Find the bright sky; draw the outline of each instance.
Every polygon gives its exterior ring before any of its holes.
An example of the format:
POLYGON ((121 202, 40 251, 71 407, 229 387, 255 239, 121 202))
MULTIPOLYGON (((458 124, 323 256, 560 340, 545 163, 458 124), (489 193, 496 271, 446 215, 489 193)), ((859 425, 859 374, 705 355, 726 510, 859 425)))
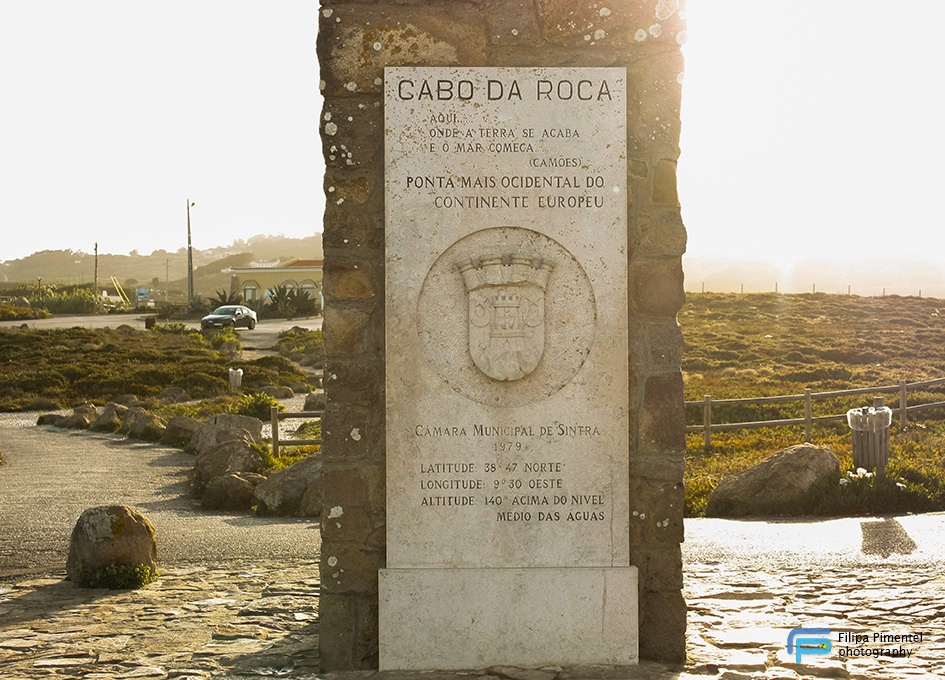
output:
POLYGON ((91 253, 97 240, 100 252, 175 250, 186 246, 186 200, 195 202, 191 215, 194 247, 207 248, 262 233, 308 236, 321 230, 323 165, 318 137, 319 79, 315 45, 318 5, 315 0, 163 0, 154 3, 123 0, 0 0, 0 261, 18 258, 42 249, 73 249, 91 253))
MULTIPOLYGON (((176 250, 186 245, 186 199, 192 199, 193 245, 204 248, 263 233, 305 236, 321 230, 323 170, 318 135, 318 68, 314 49, 318 6, 316 0, 164 0, 155 4, 117 0, 1 0, 0 21, 0 262, 47 248, 108 252, 176 250)), ((875 0, 689 0, 679 187, 692 256, 727 256, 785 261, 811 255, 866 257, 877 255, 941 257, 945 239, 939 199, 945 185, 945 98, 941 91, 943 58, 937 37, 945 23, 945 1, 915 0, 901 5, 875 0)))
POLYGON ((681 148, 678 182, 691 255, 766 259, 781 264, 803 257, 826 257, 925 256, 945 263, 945 224, 940 203, 945 181, 945 98, 940 34, 945 22, 945 1, 915 0, 903 4, 866 0, 689 0, 681 148))

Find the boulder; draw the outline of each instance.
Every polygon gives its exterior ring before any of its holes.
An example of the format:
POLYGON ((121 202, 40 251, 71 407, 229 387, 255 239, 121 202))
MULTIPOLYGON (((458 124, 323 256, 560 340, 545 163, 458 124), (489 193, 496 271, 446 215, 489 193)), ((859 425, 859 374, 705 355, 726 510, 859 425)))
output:
POLYGON ((166 427, 165 421, 160 417, 150 413, 139 407, 130 407, 125 414, 122 426, 120 431, 136 439, 151 441, 160 441, 164 434, 166 427))
POLYGON ((305 517, 315 517, 320 516, 322 509, 322 484, 318 483, 310 485, 303 495, 300 501, 298 515, 305 517))
POLYGON ((226 440, 198 453, 195 462, 194 476, 191 483, 193 492, 197 497, 202 497, 207 485, 215 478, 226 474, 247 472, 258 473, 263 469, 263 459, 261 454, 251 447, 252 441, 247 438, 226 440))
POLYGON ((308 394, 311 390, 307 384, 299 382, 292 385, 290 387, 295 394, 308 394))
POLYGON ((286 386, 280 386, 268 385, 260 387, 256 391, 260 393, 266 394, 276 399, 288 399, 296 395, 291 388, 286 386))
POLYGON ((134 405, 140 403, 140 401, 137 395, 131 394, 123 394, 115 397, 111 400, 112 402, 123 405, 128 406, 134 405))
POLYGON ((839 458, 828 448, 807 443, 788 447, 752 467, 723 480, 709 496, 706 515, 716 517, 733 517, 793 514, 791 510, 816 486, 830 481, 837 482, 840 472, 839 458))
POLYGON ((234 472, 218 476, 209 481, 204 490, 201 500, 202 505, 207 509, 228 510, 249 510, 254 500, 254 489, 267 478, 259 474, 246 472, 234 472))
POLYGON ((160 392, 157 398, 161 401, 169 403, 180 403, 188 400, 188 395, 181 387, 167 387, 160 392))
MULTIPOLYGON (((311 494, 320 497, 322 456, 316 454, 303 459, 291 466, 272 474, 268 479, 257 486, 255 490, 255 498, 257 502, 257 513, 264 515, 297 516, 301 514, 303 497, 312 490, 311 494)), ((310 501, 306 505, 306 511, 311 512, 312 505, 320 508, 320 502, 314 503, 310 501)))
POLYGON ((197 428, 187 448, 198 454, 222 442, 233 440, 243 440, 248 439, 252 442, 260 442, 263 422, 256 418, 232 414, 219 414, 213 416, 197 428))
POLYGON ((325 409, 326 403, 326 394, 322 391, 315 392, 311 392, 306 395, 303 408, 304 411, 321 411, 325 409))
POLYGON ((66 568, 68 578, 80 586, 96 586, 96 572, 114 565, 122 565, 128 567, 148 566, 152 574, 156 571, 156 559, 157 551, 153 524, 136 509, 122 505, 91 507, 81 514, 72 532, 66 568))
POLYGON ((85 404, 74 407, 73 413, 56 424, 56 426, 73 429, 88 429, 91 425, 98 417, 98 412, 96 407, 92 404, 85 404))
POLYGON ((185 447, 189 444, 195 433, 200 426, 199 422, 193 418, 185 416, 173 416, 167 421, 165 430, 161 441, 166 444, 181 447, 185 447))
POLYGON ((46 413, 39 416, 37 420, 37 425, 48 425, 61 426, 60 423, 65 420, 67 416, 55 413, 46 413))
POLYGON ((112 432, 117 432, 121 429, 125 415, 129 407, 111 402, 104 406, 102 412, 92 424, 91 429, 95 431, 112 432))

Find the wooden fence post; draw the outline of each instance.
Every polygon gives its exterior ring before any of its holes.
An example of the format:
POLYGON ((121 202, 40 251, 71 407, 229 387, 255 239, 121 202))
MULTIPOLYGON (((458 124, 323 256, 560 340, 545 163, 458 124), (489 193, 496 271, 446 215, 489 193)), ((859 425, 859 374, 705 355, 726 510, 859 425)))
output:
POLYGON ((902 430, 905 430, 907 426, 907 383, 905 379, 901 379, 899 385, 900 389, 899 398, 900 420, 900 426, 902 430))
POLYGON ((812 406, 811 389, 806 387, 804 395, 805 397, 805 442, 812 442, 812 406))
POLYGON ((704 402, 703 424, 704 430, 704 446, 707 451, 711 446, 711 395, 704 395, 704 402))
POLYGON ((272 436, 271 434, 273 458, 279 458, 279 418, 278 416, 279 412, 277 407, 272 407, 270 412, 271 418, 272 436))

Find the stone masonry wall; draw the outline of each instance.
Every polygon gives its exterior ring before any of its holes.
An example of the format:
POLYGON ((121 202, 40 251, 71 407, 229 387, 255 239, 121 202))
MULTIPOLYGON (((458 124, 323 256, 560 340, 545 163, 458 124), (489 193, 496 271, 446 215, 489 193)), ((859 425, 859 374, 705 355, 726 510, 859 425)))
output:
POLYGON ((328 405, 323 425, 324 451, 320 620, 320 651, 323 670, 368 669, 378 666, 377 571, 385 566, 384 236, 383 73, 384 66, 509 66, 626 67, 628 75, 628 199, 630 315, 631 511, 631 560, 640 570, 640 654, 645 660, 680 661, 685 658, 686 607, 682 597, 683 477, 685 444, 681 360, 682 337, 675 317, 684 300, 681 258, 687 244, 675 187, 685 27, 681 0, 321 0, 318 51, 325 102, 320 124, 326 162, 324 236, 324 327, 328 405))

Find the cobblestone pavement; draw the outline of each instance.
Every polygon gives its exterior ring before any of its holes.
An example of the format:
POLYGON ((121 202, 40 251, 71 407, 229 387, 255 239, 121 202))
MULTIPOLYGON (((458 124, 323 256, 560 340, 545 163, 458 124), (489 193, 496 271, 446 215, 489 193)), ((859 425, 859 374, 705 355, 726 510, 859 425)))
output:
MULTIPOLYGON (((490 677, 517 680, 577 680, 581 678, 636 678, 647 680, 834 678, 945 678, 945 580, 940 563, 925 559, 864 559, 854 566, 829 562, 829 549, 815 551, 816 561, 783 554, 769 566, 746 555, 686 562, 686 595, 689 603, 688 664, 681 670, 645 662, 637 669, 546 669, 531 671, 503 668, 475 674, 318 673, 317 566, 313 561, 231 564, 225 567, 163 566, 161 579, 139 591, 83 590, 64 580, 62 572, 0 583, 0 678, 26 678, 233 678, 268 677, 399 680, 421 677, 425 680, 490 677), (824 657, 804 656, 800 665, 784 650, 789 631, 795 627, 829 628, 833 650, 824 657), (922 635, 922 642, 874 643, 874 635, 922 635), (868 636, 868 642, 840 643, 840 632, 868 636), (910 655, 902 658, 871 655, 900 647, 910 655)), ((688 553, 702 553, 711 541, 703 526, 695 521, 688 553)), ((766 532, 768 523, 716 523, 712 530, 766 532)), ((783 532, 810 525, 776 524, 783 532)))

